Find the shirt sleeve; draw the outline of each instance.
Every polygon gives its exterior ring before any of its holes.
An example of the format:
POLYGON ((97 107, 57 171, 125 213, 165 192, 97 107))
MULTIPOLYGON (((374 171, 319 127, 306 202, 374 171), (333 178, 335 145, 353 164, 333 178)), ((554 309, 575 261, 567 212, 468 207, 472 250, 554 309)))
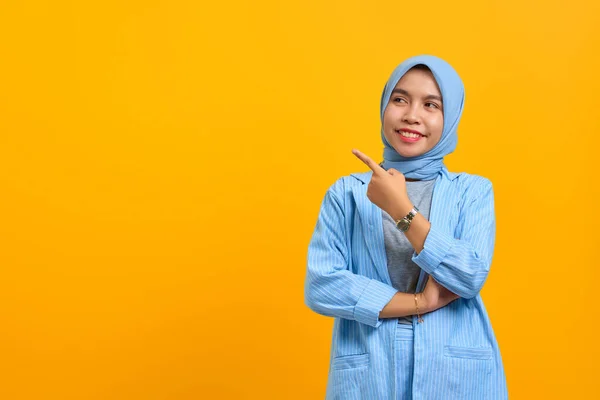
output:
POLYGON ((493 186, 486 178, 481 191, 464 206, 459 218, 459 224, 462 224, 460 237, 456 238, 432 224, 425 241, 423 250, 418 254, 414 253, 412 260, 442 285, 451 291, 464 298, 473 298, 479 293, 489 273, 494 249, 496 224, 495 218, 493 186))
POLYGON ((322 203, 316 226, 309 244, 308 251, 307 270, 305 282, 305 303, 311 310, 322 315, 354 320, 376 328, 382 324, 383 320, 379 318, 379 313, 398 291, 394 288, 380 281, 356 274, 349 270, 349 261, 351 256, 346 243, 346 234, 343 204, 339 196, 335 194, 335 187, 341 184, 339 180, 337 185, 333 185, 327 192, 322 203))

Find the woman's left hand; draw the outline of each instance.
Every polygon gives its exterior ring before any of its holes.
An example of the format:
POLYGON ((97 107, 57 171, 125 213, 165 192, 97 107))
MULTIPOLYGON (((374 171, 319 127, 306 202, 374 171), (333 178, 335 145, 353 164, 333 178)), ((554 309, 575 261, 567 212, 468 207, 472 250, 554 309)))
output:
POLYGON ((358 150, 354 149, 353 154, 366 164, 373 172, 373 174, 368 186, 367 195, 370 201, 389 214, 395 220, 402 218, 413 208, 407 194, 405 177, 402 173, 392 168, 386 171, 369 157, 358 150))

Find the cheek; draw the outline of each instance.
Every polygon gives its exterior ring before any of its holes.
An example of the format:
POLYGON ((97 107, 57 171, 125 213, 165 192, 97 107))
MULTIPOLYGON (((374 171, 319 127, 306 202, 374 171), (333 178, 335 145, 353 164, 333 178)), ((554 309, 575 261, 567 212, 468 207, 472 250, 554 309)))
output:
POLYGON ((386 138, 390 139, 390 136, 393 136, 391 131, 393 131, 395 116, 393 111, 387 111, 384 115, 383 122, 383 128, 386 138))
POLYGON ((385 112, 383 118, 383 123, 384 127, 389 127, 391 122, 394 118, 394 111, 388 108, 385 112))
POLYGON ((433 138, 437 138, 439 140, 441 137, 443 130, 443 118, 435 118, 435 119, 431 121, 430 128, 430 132, 433 138))

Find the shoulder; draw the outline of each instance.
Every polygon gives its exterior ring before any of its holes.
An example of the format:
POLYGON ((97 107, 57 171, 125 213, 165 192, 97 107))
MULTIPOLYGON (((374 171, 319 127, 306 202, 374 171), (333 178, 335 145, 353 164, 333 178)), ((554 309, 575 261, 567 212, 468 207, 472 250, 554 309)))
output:
POLYGON ((492 188, 492 183, 490 179, 481 175, 473 174, 465 172, 458 173, 454 173, 456 176, 456 185, 458 186, 466 192, 469 192, 477 194, 492 188))
POLYGON ((352 173, 348 175, 341 176, 331 183, 325 194, 324 205, 337 208, 344 209, 348 206, 354 204, 353 199, 357 196, 366 198, 366 188, 371 178, 372 171, 361 173, 352 173))
MULTIPOLYGON (((438 177, 445 189, 448 189, 462 199, 476 198, 487 192, 492 191, 492 184, 491 180, 483 176, 466 172, 453 172, 443 169, 438 177)), ((328 192, 339 199, 343 199, 346 194, 353 191, 353 189, 362 187, 368 184, 372 176, 372 171, 366 172, 357 172, 346 175, 339 178, 329 187, 328 192)))
POLYGON ((330 192, 336 196, 343 197, 346 193, 351 192, 354 188, 358 188, 364 185, 369 183, 372 175, 372 171, 367 172, 362 172, 352 173, 348 175, 343 176, 339 178, 329 187, 328 192, 330 192))
MULTIPOLYGON (((449 186, 459 189, 460 192, 473 191, 478 192, 487 188, 491 188, 492 184, 490 180, 483 176, 466 172, 453 172, 443 169, 440 173, 439 178, 445 182, 449 186)), ((350 186, 360 186, 369 183, 372 175, 371 171, 365 172, 352 173, 347 176, 342 177, 338 182, 340 184, 344 183, 350 186)))
POLYGON ((460 203, 464 204, 468 204, 485 196, 491 195, 493 198, 493 187, 490 179, 481 175, 464 172, 458 173, 449 173, 455 177, 452 181, 453 185, 455 188, 454 192, 460 199, 460 203))

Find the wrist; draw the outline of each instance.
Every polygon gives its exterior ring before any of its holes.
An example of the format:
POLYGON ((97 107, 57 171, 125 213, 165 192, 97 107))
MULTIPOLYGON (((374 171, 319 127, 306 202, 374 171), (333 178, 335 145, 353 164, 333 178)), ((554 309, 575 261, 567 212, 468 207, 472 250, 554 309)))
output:
POLYGON ((408 199, 406 199, 397 203, 393 210, 389 210, 392 211, 388 213, 394 220, 395 221, 405 217, 412 210, 413 206, 412 202, 408 199))
POLYGON ((428 301, 426 297, 424 296, 422 292, 417 294, 417 299, 419 311, 422 314, 428 313, 432 311, 431 306, 428 301))

